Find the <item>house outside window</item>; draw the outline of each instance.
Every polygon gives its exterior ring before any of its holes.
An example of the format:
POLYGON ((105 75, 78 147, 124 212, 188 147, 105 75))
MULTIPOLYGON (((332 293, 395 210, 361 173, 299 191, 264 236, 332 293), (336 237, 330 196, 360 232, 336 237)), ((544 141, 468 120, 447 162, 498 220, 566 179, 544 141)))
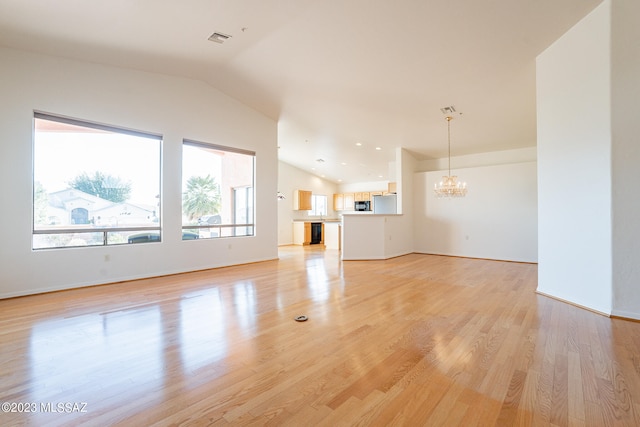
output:
POLYGON ((32 245, 33 250, 67 247, 97 246, 155 241, 160 241, 160 162, 161 136, 44 113, 35 112, 34 116, 33 167, 33 222, 32 245))

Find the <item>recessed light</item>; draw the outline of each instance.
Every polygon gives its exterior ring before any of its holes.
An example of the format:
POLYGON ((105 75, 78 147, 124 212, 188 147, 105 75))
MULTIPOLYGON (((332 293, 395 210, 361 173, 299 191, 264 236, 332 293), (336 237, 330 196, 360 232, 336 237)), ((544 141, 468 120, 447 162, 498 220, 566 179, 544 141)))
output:
POLYGON ((375 150, 379 151, 383 149, 381 147, 377 147, 376 146, 375 150))
POLYGON ((345 166, 348 164, 346 162, 342 162, 341 165, 345 166))
POLYGON ((342 179, 339 179, 336 181, 341 182, 342 182, 342 179))
POLYGON ((322 178, 325 178, 325 175, 321 175, 322 178))
POLYGON ((362 143, 358 142, 354 145, 358 146, 362 146, 362 143))

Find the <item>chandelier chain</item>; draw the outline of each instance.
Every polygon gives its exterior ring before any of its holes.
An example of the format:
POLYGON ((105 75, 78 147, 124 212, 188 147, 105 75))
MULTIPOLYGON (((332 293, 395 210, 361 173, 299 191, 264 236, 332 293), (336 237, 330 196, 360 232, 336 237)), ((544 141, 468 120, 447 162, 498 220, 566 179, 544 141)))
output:
POLYGON ((467 193, 466 183, 457 181, 457 176, 451 175, 451 136, 450 123, 453 118, 452 116, 446 116, 447 124, 447 132, 448 154, 448 176, 443 176, 441 182, 434 184, 434 191, 437 197, 441 198, 464 197, 467 193))
POLYGON ((451 116, 447 116, 446 121, 447 119, 448 133, 448 176, 451 176, 451 140, 450 129, 450 125, 452 118, 451 116))

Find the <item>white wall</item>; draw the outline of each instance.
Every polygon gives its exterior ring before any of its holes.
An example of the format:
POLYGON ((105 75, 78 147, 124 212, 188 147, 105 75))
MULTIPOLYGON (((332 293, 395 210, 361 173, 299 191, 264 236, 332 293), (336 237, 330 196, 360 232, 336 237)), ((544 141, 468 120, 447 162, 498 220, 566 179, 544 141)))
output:
POLYGON ((611 313, 612 304, 611 215, 611 181, 610 36, 610 1, 605 1, 537 58, 537 84, 539 231, 538 235, 539 255, 539 276, 538 291, 604 313, 611 313))
POLYGON ((0 190, 4 199, 0 223, 0 298, 40 292, 277 258, 276 208, 277 174, 277 128, 276 123, 201 82, 162 75, 69 60, 1 48, 0 53, 0 94, 0 190), (32 212, 32 135, 34 110, 42 111, 164 135, 163 150, 162 211, 163 243, 153 244, 31 251, 32 212), (257 153, 256 172, 256 237, 191 241, 181 241, 181 142, 184 137, 252 150, 257 153))
POLYGON ((488 166, 452 170, 452 174, 458 175, 459 179, 467 182, 469 190, 466 197, 454 199, 438 199, 433 191, 434 185, 446 172, 438 171, 416 173, 414 177, 414 235, 416 252, 457 256, 528 262, 537 262, 537 221, 536 162, 531 162, 488 166))
MULTIPOLYGON (((537 146, 518 149, 497 151, 460 156, 453 156, 450 161, 457 169, 482 166, 486 166, 527 162, 536 161, 537 157, 537 146)), ((418 171, 443 171, 447 169, 448 165, 448 158, 442 158, 440 159, 430 159, 417 162, 416 167, 418 171)))
POLYGON ((415 248, 414 217, 414 204, 415 200, 414 177, 416 169, 416 159, 406 150, 401 148, 397 148, 396 157, 396 164, 401 166, 396 172, 397 193, 398 205, 398 213, 402 215, 400 222, 397 224, 395 244, 402 244, 393 252, 402 252, 406 250, 412 250, 415 248))
POLYGON ((389 181, 373 181, 369 182, 354 183, 344 184, 340 184, 338 187, 338 192, 341 193, 366 192, 377 191, 381 191, 385 192, 388 191, 388 187, 389 181))
POLYGON ((640 181, 640 144, 637 139, 640 134, 640 121, 638 117, 640 106, 640 28, 637 21, 640 16, 640 2, 636 0, 617 0, 612 3, 612 58, 611 62, 612 82, 612 94, 613 182, 613 295, 614 314, 640 320, 640 225, 640 198, 638 194, 637 186, 640 181))
POLYGON ((277 202, 278 208, 278 245, 288 245, 293 244, 293 221, 301 219, 314 218, 309 216, 307 211, 293 211, 293 196, 294 190, 306 190, 318 195, 326 195, 328 205, 326 218, 335 218, 339 215, 333 210, 333 194, 338 192, 336 184, 318 177, 286 163, 280 161, 278 164, 278 190, 284 194, 286 199, 277 202))

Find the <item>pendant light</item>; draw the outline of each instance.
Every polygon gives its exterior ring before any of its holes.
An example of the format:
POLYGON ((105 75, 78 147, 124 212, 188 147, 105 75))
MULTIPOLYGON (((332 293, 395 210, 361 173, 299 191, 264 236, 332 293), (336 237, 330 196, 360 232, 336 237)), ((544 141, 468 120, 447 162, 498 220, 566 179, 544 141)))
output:
POLYGON ((467 189, 466 182, 458 182, 457 177, 451 174, 451 146, 450 125, 453 118, 450 114, 446 118, 447 122, 448 138, 448 175, 442 177, 442 180, 438 183, 434 184, 434 189, 435 193, 438 198, 443 198, 464 197, 467 193, 467 189))

